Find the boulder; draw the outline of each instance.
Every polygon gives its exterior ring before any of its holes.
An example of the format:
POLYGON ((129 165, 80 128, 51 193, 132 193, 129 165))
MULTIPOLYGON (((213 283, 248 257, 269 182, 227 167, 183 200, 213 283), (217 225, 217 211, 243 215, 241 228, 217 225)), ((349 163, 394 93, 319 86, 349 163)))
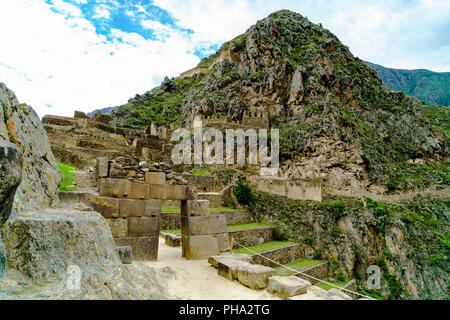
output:
POLYGON ((53 155, 47 135, 39 118, 35 111, 29 106, 19 103, 14 93, 10 90, 2 83, 0 83, 0 141, 7 141, 16 145, 23 154, 23 166, 22 181, 17 190, 14 200, 13 209, 16 209, 19 213, 51 206, 58 201, 57 193, 57 189, 60 179, 60 172, 57 166, 55 157, 53 155))
POLYGON ((255 290, 264 289, 268 286, 268 279, 273 276, 277 275, 277 271, 269 267, 258 265, 247 264, 238 269, 238 278, 239 282, 248 287, 255 290))
MULTIPOLYGON (((138 290, 127 268, 122 264, 108 224, 98 213, 92 211, 84 212, 77 211, 71 212, 64 212, 56 210, 48 210, 35 212, 8 220, 3 227, 3 237, 8 255, 6 263, 7 269, 4 279, 0 282, 3 292, 17 292, 8 290, 9 282, 19 286, 23 283, 34 290, 23 290, 24 297, 29 298, 34 291, 36 295, 31 298, 47 298, 64 299, 68 298, 81 299, 150 299, 148 293, 138 290)), ((159 298, 168 298, 163 293, 159 298)), ((22 294, 18 294, 14 298, 20 298, 22 294)), ((156 277, 152 282, 158 282, 156 277)))
POLYGON ((272 294, 276 295, 285 300, 291 297, 307 293, 307 288, 312 285, 309 281, 301 279, 295 276, 283 277, 277 276, 269 278, 269 284, 267 288, 267 291, 272 294))
POLYGON ((22 172, 23 156, 21 151, 16 145, 6 141, 0 141, 0 182, 1 180, 0 189, 0 228, 10 216, 16 191, 22 180, 22 172))

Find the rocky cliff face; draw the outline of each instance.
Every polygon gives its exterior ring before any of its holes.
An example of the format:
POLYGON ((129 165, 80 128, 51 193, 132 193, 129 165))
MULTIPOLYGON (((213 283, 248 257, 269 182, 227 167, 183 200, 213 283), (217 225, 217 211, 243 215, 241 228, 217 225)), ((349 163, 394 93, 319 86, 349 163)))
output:
POLYGON ((222 45, 216 54, 204 59, 195 70, 190 72, 190 77, 167 79, 158 87, 142 95, 137 96, 112 112, 118 122, 134 124, 148 124, 153 120, 161 124, 165 124, 193 118, 196 114, 226 116, 231 120, 241 120, 245 110, 270 112, 272 127, 280 128, 281 171, 284 176, 298 178, 324 178, 326 187, 351 191, 372 189, 381 191, 419 187, 443 182, 446 178, 442 164, 448 157, 448 140, 441 130, 433 126, 424 114, 418 101, 400 92, 394 92, 383 86, 375 71, 353 55, 331 32, 311 22, 299 14, 288 11, 279 11, 258 22, 242 35, 222 45), (432 166, 427 175, 422 167, 409 164, 413 162, 432 166))
POLYGON ((12 91, 7 88, 5 84, 0 83, 0 140, 8 141, 15 144, 22 151, 24 159, 23 166, 23 177, 22 182, 18 188, 16 194, 14 201, 14 208, 19 212, 27 211, 50 206, 57 201, 57 197, 56 193, 58 184, 60 180, 59 171, 46 134, 39 118, 33 109, 29 106, 24 104, 20 104, 12 91))

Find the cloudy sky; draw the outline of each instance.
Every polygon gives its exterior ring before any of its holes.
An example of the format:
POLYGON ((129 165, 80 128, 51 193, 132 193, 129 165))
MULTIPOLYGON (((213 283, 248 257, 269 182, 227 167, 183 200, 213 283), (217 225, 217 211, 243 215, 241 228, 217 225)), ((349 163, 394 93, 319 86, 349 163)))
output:
POLYGON ((320 22, 334 33, 360 58, 390 67, 413 69, 423 68, 439 71, 450 72, 450 0, 444 0, 273 0, 0 0, 0 80, 15 92, 21 102, 31 104, 39 115, 52 114, 71 116, 75 109, 87 112, 97 108, 121 105, 137 93, 142 93, 159 84, 165 76, 173 77, 195 66, 201 58, 213 52, 224 42, 242 33, 258 20, 277 10, 289 9, 300 13, 316 23, 320 22))

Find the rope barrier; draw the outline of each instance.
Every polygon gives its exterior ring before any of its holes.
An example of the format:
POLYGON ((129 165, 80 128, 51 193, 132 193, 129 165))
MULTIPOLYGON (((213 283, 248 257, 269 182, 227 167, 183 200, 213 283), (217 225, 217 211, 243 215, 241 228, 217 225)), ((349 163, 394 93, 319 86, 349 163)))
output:
POLYGON ((269 261, 289 270, 294 271, 294 274, 291 275, 295 276, 301 274, 314 280, 319 281, 319 283, 324 283, 336 288, 340 290, 341 291, 346 291, 368 299, 371 300, 375 300, 374 298, 367 296, 351 290, 340 287, 327 281, 316 278, 301 271, 299 271, 288 266, 282 264, 276 261, 266 257, 257 252, 242 245, 237 242, 233 239, 231 239, 231 246, 233 246, 233 242, 242 248, 243 248, 269 261))

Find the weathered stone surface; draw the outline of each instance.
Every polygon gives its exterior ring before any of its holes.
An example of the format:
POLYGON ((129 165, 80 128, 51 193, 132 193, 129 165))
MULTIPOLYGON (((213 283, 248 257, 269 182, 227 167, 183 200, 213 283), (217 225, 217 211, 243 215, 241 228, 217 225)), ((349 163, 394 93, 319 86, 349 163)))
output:
POLYGON ((116 248, 118 249, 119 256, 123 264, 131 264, 133 260, 132 253, 132 247, 130 246, 120 246, 116 248))
POLYGON ((12 142, 17 145, 23 154, 24 159, 23 164, 22 182, 17 189, 14 201, 13 208, 20 212, 39 209, 40 208, 51 206, 58 201, 57 194, 57 187, 61 178, 59 171, 48 140, 47 135, 38 116, 32 108, 24 104, 20 104, 12 91, 11 91, 2 83, 0 83, 0 140, 12 142))
POLYGON ((149 198, 153 199, 172 200, 190 200, 195 199, 191 188, 187 186, 175 185, 148 185, 150 190, 149 198))
POLYGON ((145 201, 145 207, 144 216, 160 216, 161 214, 162 204, 162 200, 154 199, 150 199, 145 201))
MULTIPOLYGON (((44 298, 67 298, 71 297, 75 299, 144 299, 150 297, 147 293, 138 291, 135 284, 131 279, 130 273, 121 262, 107 222, 96 212, 62 212, 54 210, 48 210, 10 219, 4 226, 4 240, 8 254, 6 275, 1 281, 15 279, 14 272, 18 273, 23 279, 15 282, 17 287, 22 283, 36 283, 39 287, 35 296, 41 298, 40 292, 45 292, 44 298), (75 289, 77 282, 75 276, 80 273, 79 289, 75 289)), ((0 286, 8 292, 6 282, 2 282, 0 286)))
POLYGON ((180 235, 170 234, 166 234, 165 239, 165 244, 172 247, 179 247, 181 244, 181 237, 180 235))
POLYGON ((109 159, 106 157, 98 157, 96 161, 96 169, 97 177, 100 178, 104 178, 108 176, 109 172, 109 159))
POLYGON ((277 274, 276 270, 271 268, 259 265, 253 265, 249 264, 244 266, 238 270, 238 280, 244 285, 250 288, 255 290, 264 289, 268 286, 268 279, 273 276, 277 274))
POLYGON ((91 188, 93 185, 93 178, 92 173, 84 171, 74 171, 73 173, 75 181, 75 185, 80 189, 82 189, 91 188))
POLYGON ((17 189, 22 180, 22 173, 23 155, 19 148, 14 144, 4 141, 0 141, 0 227, 4 224, 9 217, 13 206, 13 202, 15 195, 17 189))
POLYGON ((232 254, 226 253, 228 254, 223 254, 209 257, 208 261, 213 267, 218 268, 218 263, 222 261, 231 260, 235 260, 242 261, 250 263, 252 262, 252 258, 250 255, 246 254, 238 254, 234 253, 232 254))
POLYGON ((218 268, 218 275, 223 277, 231 281, 237 280, 238 278, 238 274, 240 269, 246 267, 251 264, 248 263, 248 262, 240 260, 232 259, 224 259, 217 261, 218 268))
POLYGON ((219 254, 219 250, 218 246, 217 239, 210 235, 202 235, 198 236, 190 236, 182 238, 183 256, 189 260, 206 259, 211 256, 219 254))
POLYGON ((210 201, 208 200, 197 200, 197 209, 195 213, 196 216, 206 216, 210 215, 210 211, 209 207, 210 201))
POLYGON ((99 195, 107 197, 126 198, 130 193, 130 181, 122 179, 106 178, 101 178, 99 181, 99 195))
POLYGON ((130 186, 130 191, 129 198, 132 199, 141 199, 139 200, 149 199, 149 185, 147 184, 143 184, 132 182, 130 186))
POLYGON ((227 233, 227 228, 226 219, 224 215, 212 215, 208 216, 196 216, 188 217, 188 235, 205 235, 223 233, 227 233))
POLYGON ((218 234, 214 234, 214 237, 216 237, 218 244, 220 252, 224 252, 229 251, 230 247, 230 240, 228 234, 229 233, 222 233, 218 234))
POLYGON ((148 261, 146 260, 152 261, 157 260, 158 254, 159 237, 157 234, 156 236, 144 237, 134 237, 118 238, 114 238, 114 240, 118 246, 131 246, 133 251, 133 259, 139 261, 148 261))
POLYGON ((101 213, 103 217, 107 219, 120 217, 119 216, 119 199, 115 198, 107 197, 95 197, 91 199, 91 206, 93 207, 94 211, 101 213))
POLYGON ((128 231, 128 224, 127 220, 123 219, 107 219, 107 221, 110 227, 112 235, 115 238, 120 238, 127 237, 128 231))
POLYGON ((307 293, 307 288, 312 284, 307 281, 294 276, 285 277, 275 276, 270 278, 269 279, 269 284, 267 288, 267 291, 272 294, 276 295, 285 300, 293 296, 299 295, 307 293))
POLYGON ((160 219, 158 215, 157 217, 127 217, 128 223, 128 236, 131 237, 156 236, 158 236, 160 228, 159 229, 160 223, 159 224, 160 219))
POLYGON ((160 185, 164 185, 166 181, 166 174, 163 172, 147 172, 145 175, 145 183, 147 184, 160 185))
POLYGON ((145 202, 141 200, 131 199, 120 199, 119 202, 119 208, 120 216, 121 218, 132 217, 141 217, 144 215, 145 209, 145 202))

